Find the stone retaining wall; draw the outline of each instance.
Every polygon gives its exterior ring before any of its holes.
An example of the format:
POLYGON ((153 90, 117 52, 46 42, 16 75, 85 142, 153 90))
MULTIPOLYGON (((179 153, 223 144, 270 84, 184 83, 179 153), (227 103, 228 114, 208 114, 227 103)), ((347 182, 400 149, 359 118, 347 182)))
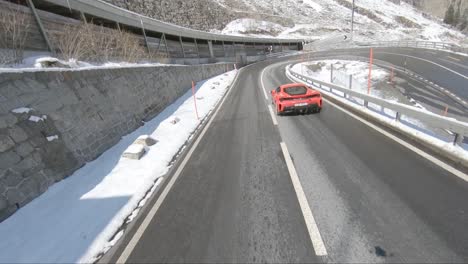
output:
POLYGON ((4 219, 45 191, 54 183, 63 179, 88 162, 94 159, 119 141, 121 137, 141 126, 143 121, 151 119, 188 90, 191 86, 191 80, 198 81, 223 73, 225 69, 225 64, 209 64, 211 65, 143 67, 114 69, 50 71, 15 73, 0 73, 0 222, 4 219))

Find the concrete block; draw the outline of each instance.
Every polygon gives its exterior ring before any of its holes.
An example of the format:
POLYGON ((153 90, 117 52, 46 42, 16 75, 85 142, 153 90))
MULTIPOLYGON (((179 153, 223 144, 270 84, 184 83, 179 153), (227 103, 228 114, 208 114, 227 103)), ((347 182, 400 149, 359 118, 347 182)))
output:
POLYGON ((13 169, 8 169, 3 177, 1 178, 0 183, 5 185, 6 187, 13 188, 17 186, 23 179, 22 174, 17 171, 13 169))
POLYGON ((143 136, 138 137, 133 144, 139 144, 145 146, 151 146, 157 143, 157 140, 148 135, 141 135, 143 136))
POLYGON ((0 152, 5 152, 10 149, 14 147, 15 145, 14 141, 7 135, 3 134, 0 134, 0 152))
POLYGON ((132 144, 126 149, 122 155, 122 157, 130 159, 139 160, 146 152, 146 150, 144 146, 139 144, 132 144))
POLYGON ((7 151, 9 152, 0 153, 0 169, 8 169, 10 168, 19 162, 20 162, 21 158, 16 152, 12 151, 7 151))
POLYGON ((11 139, 13 139, 14 142, 19 143, 20 143, 28 139, 28 136, 26 132, 21 128, 17 126, 14 127, 10 129, 9 130, 9 135, 11 139))

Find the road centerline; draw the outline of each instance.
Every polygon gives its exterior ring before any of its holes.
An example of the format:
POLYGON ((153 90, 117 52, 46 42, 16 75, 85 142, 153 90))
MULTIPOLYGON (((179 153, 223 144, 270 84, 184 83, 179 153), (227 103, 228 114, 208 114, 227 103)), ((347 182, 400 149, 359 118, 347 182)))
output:
POLYGON ((305 194, 293 163, 289 152, 285 143, 281 142, 280 144, 286 163, 298 200, 306 225, 316 256, 327 256, 327 251, 314 217, 311 210, 305 194))

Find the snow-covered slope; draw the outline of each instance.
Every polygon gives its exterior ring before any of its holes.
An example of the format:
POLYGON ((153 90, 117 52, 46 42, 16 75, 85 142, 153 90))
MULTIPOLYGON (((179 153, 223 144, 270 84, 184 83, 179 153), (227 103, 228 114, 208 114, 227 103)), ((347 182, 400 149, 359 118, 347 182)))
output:
MULTIPOLYGON (((237 19, 228 24, 223 30, 218 32, 229 34, 257 36, 295 37, 320 38, 326 35, 349 32, 351 25, 351 0, 213 0, 222 6, 239 11, 247 11, 262 14, 270 14, 294 20, 295 24, 293 27, 286 27, 270 22, 264 22, 255 19, 254 15, 248 19, 237 19)), ((359 41, 374 40, 393 40, 410 39, 453 42, 459 44, 466 40, 467 36, 443 24, 440 19, 427 15, 410 5, 404 2, 397 4, 389 0, 355 0, 357 8, 354 20, 354 26, 355 32, 354 39, 359 41)))

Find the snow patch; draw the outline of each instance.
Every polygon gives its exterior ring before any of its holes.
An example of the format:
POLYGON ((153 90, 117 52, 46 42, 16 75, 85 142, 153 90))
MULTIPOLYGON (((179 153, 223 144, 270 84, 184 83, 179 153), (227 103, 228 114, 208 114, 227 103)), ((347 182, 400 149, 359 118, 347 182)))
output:
POLYGON ((33 116, 30 116, 28 120, 32 122, 36 122, 36 123, 40 121, 44 121, 48 118, 45 116, 40 117, 36 116, 32 115, 33 116))
POLYGON ((34 110, 35 109, 24 107, 19 107, 21 108, 17 108, 10 111, 17 114, 29 113, 29 112, 34 110))
POLYGON ((59 138, 59 136, 57 135, 52 135, 54 136, 50 136, 46 137, 47 141, 51 142, 55 140, 58 140, 59 138))

